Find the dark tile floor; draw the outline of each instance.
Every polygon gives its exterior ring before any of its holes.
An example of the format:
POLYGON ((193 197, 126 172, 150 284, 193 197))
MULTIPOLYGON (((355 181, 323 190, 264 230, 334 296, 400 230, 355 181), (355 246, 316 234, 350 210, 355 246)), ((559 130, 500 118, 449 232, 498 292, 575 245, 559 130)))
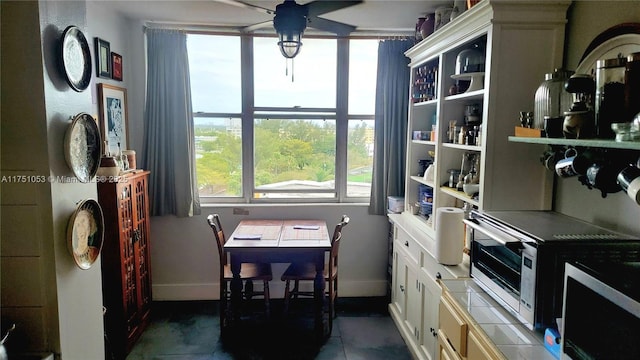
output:
POLYGON ((239 335, 222 342, 220 338, 218 303, 213 301, 157 302, 154 305, 151 323, 129 355, 126 360, 166 360, 175 359, 188 360, 249 359, 253 360, 270 359, 288 359, 303 360, 308 359, 373 360, 377 359, 392 360, 412 359, 410 354, 387 310, 387 300, 383 298, 346 298, 338 300, 338 316, 334 321, 333 330, 328 340, 319 346, 313 339, 313 318, 303 311, 293 308, 288 316, 283 315, 281 303, 277 300, 272 301, 272 317, 268 320, 244 320, 241 329, 243 342, 238 341, 239 335))

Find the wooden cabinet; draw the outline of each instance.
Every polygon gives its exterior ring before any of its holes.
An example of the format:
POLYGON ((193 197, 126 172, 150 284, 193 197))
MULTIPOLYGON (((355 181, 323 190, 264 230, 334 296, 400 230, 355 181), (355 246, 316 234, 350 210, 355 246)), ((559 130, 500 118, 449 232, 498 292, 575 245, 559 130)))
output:
POLYGON ((149 171, 140 171, 121 176, 115 182, 98 182, 98 197, 104 213, 105 223, 105 238, 102 250, 102 260, 103 304, 106 309, 105 318, 105 331, 110 348, 118 359, 124 359, 148 324, 151 304, 150 231, 148 185, 149 171))
POLYGON ((466 311, 459 307, 455 301, 449 296, 447 292, 444 292, 441 299, 439 309, 439 318, 440 328, 438 332, 438 336, 439 352, 442 359, 493 360, 505 359, 502 353, 496 349, 492 342, 483 335, 482 331, 466 311))
MULTIPOLYGON (((520 111, 531 111, 535 92, 545 74, 562 65, 562 59, 566 13, 570 0, 536 2, 535 6, 523 1, 503 0, 483 0, 407 51, 406 55, 410 58, 412 102, 409 106, 408 133, 406 159, 405 207, 419 200, 425 186, 432 188, 432 215, 436 214, 438 208, 448 206, 460 207, 466 202, 481 210, 502 210, 519 209, 542 210, 550 209, 552 196, 552 174, 540 166, 539 157, 544 150, 544 146, 525 146, 508 141, 508 136, 513 134, 520 111), (483 61, 483 68, 472 71, 476 85, 473 90, 455 94, 455 87, 473 75, 458 73, 458 54, 473 49, 483 61), (449 187, 450 169, 461 169, 464 160, 466 173, 474 166, 479 195, 472 197, 454 187, 449 187), (435 162, 433 180, 420 177, 421 167, 419 160, 430 158, 430 153, 434 155, 435 162), (481 132, 460 143, 459 128, 465 126, 471 130, 476 124, 481 132), (428 140, 414 138, 414 132, 435 131, 435 135, 428 140), (480 109, 479 117, 466 115, 476 108, 480 109), (458 133, 449 132, 450 124, 458 127, 458 133), (426 96, 422 96, 425 83, 429 86, 426 96)), ((424 232, 433 233, 438 225, 417 214, 424 232)), ((460 182, 456 175, 454 183, 460 182)))

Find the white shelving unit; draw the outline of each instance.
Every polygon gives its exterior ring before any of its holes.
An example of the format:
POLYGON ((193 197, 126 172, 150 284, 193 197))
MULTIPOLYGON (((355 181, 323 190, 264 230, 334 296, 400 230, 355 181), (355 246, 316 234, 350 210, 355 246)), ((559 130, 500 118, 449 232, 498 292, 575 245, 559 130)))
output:
POLYGON ((433 189, 433 219, 439 207, 462 206, 466 201, 481 210, 550 209, 552 197, 552 174, 544 169, 538 160, 547 145, 519 144, 509 138, 518 122, 519 112, 532 110, 536 90, 544 74, 562 65, 567 7, 572 3, 567 0, 483 0, 407 51, 412 75, 409 96, 415 100, 409 107, 405 194, 405 212, 391 216, 395 232, 392 277, 392 298, 388 309, 416 359, 438 359, 435 330, 438 326, 437 312, 439 301, 433 301, 432 296, 440 291, 436 280, 438 276, 456 277, 468 276, 468 255, 459 266, 445 266, 437 263, 433 254, 437 224, 409 211, 409 206, 418 200, 420 187, 427 186, 433 189), (448 96, 454 81, 456 56, 476 43, 484 43, 485 65, 482 89, 448 96), (454 120, 463 123, 465 106, 479 104, 482 110, 482 133, 479 146, 448 143, 447 132, 449 121, 454 120), (448 169, 460 169, 464 153, 479 155, 479 197, 475 200, 462 192, 447 186, 449 178, 448 169), (421 170, 419 160, 429 158, 429 151, 435 154, 434 181, 426 181, 419 174, 421 170), (431 131, 434 124, 438 126, 434 141, 412 140, 413 131, 431 131))
MULTIPOLYGON (((518 122, 518 113, 532 108, 534 95, 542 75, 562 63, 564 31, 568 1, 537 1, 523 2, 507 0, 487 0, 478 4, 406 52, 411 61, 412 84, 422 86, 420 69, 437 69, 435 77, 435 92, 431 91, 430 96, 410 105, 409 111, 405 198, 406 210, 418 199, 420 185, 433 187, 433 217, 440 206, 460 206, 467 202, 482 210, 535 209, 549 209, 551 205, 552 187, 552 176, 541 167, 538 160, 545 146, 521 146, 509 138, 518 122), (449 95, 449 88, 454 84, 456 56, 462 51, 480 42, 485 50, 484 88, 460 94, 449 95), (479 104, 482 110, 482 134, 480 146, 449 143, 447 133, 449 121, 454 120, 463 125, 465 105, 479 104), (479 169, 480 189, 478 198, 472 199, 463 192, 448 187, 449 169, 460 169, 464 153, 478 154, 481 160, 479 169), (433 183, 427 183, 420 176, 419 159, 429 159, 429 151, 435 153, 435 174, 433 183), (435 141, 412 140, 413 131, 431 131, 434 124, 438 127, 435 141)), ((433 233, 437 225, 418 214, 428 233, 433 233)), ((418 92, 413 85, 408 94, 413 97, 418 92)))

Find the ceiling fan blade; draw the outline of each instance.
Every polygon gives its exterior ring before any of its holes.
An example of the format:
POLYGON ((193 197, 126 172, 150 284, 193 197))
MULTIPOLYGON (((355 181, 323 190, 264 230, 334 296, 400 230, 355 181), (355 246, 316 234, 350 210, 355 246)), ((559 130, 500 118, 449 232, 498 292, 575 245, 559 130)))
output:
POLYGON ((316 29, 329 32, 334 33, 340 36, 345 36, 349 34, 354 31, 357 27, 350 25, 318 17, 310 17, 308 22, 308 26, 316 29))
POLYGON ((242 27, 242 32, 248 33, 257 30, 270 27, 273 28, 273 20, 268 20, 270 21, 266 21, 247 26, 243 28, 242 27))
POLYGON ((213 0, 213 1, 230 5, 238 7, 253 9, 260 12, 270 15, 274 15, 275 14, 275 10, 270 9, 255 5, 238 0, 213 0))
POLYGON ((362 0, 348 1, 321 0, 318 0, 305 4, 308 10, 308 16, 313 17, 317 16, 348 7, 359 4, 363 2, 362 0))

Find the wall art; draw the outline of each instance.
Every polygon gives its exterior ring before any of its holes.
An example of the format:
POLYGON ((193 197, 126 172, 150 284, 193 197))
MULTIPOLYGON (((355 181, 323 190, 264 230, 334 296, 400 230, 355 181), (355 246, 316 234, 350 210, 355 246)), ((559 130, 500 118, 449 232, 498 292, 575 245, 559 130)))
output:
POLYGON ((102 138, 104 145, 104 150, 105 154, 117 155, 120 151, 128 148, 127 125, 127 100, 126 89, 108 84, 100 83, 98 85, 99 107, 102 138))

